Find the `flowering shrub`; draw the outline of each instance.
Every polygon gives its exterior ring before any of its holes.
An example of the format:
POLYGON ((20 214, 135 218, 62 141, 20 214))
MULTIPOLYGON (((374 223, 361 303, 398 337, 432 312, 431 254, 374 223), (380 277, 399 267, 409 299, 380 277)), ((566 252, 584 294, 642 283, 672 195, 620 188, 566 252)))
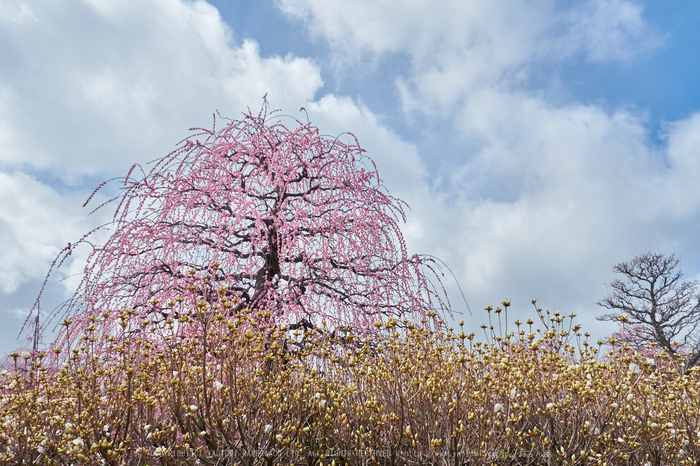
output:
MULTIPOLYGON (((192 310, 158 326, 127 309, 116 316, 121 332, 107 332, 102 325, 111 317, 103 314, 91 316, 91 325, 53 362, 43 352, 35 362, 14 353, 14 367, 0 376, 0 463, 5 464, 165 465, 364 464, 576 465, 601 464, 695 464, 700 455, 700 382, 696 368, 684 376, 681 365, 661 354, 651 358, 621 347, 603 356, 567 317, 538 310, 542 328, 515 320, 516 330, 505 336, 486 326, 486 341, 434 325, 429 315, 419 323, 391 320, 377 324, 373 338, 319 328, 305 330, 265 325, 266 312, 245 310, 227 315, 232 305, 223 292, 212 302, 195 302, 196 293, 180 304, 192 310)), ((73 323, 65 320, 68 333, 73 323)))

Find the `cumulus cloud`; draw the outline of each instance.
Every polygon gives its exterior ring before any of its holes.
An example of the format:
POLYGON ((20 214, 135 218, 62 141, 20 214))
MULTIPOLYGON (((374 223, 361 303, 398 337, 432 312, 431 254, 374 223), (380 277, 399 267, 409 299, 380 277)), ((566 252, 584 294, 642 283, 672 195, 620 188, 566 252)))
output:
MULTIPOLYGON (((455 51, 469 46, 490 48, 514 57, 525 48, 513 41, 513 36, 536 38, 547 26, 547 16, 551 15, 552 5, 550 0, 538 0, 526 8, 516 1, 504 0, 498 2, 478 1, 470 2, 450 1, 433 4, 414 2, 356 0, 345 2, 324 2, 320 0, 278 0, 279 7, 288 15, 305 21, 312 35, 324 38, 337 48, 343 48, 349 51, 365 50, 377 53, 396 52, 409 52, 417 62, 443 60, 454 55, 455 51), (512 26, 518 31, 510 34, 501 34, 507 26, 512 26), (515 50, 508 52, 504 50, 506 45, 514 46, 515 50)), ((523 61, 527 59, 529 53, 524 57, 511 60, 523 61)))
POLYGON ((666 194, 649 207, 654 214, 672 220, 682 219, 695 216, 700 208, 700 187, 698 181, 700 177, 700 113, 696 113, 685 119, 667 124, 665 135, 668 148, 667 159, 672 176, 665 178, 660 178, 656 181, 660 189, 666 194))
POLYGON ((644 20, 642 7, 627 0, 590 0, 573 8, 552 0, 525 2, 513 0, 477 0, 468 2, 453 0, 436 3, 420 2, 356 0, 341 2, 328 2, 321 0, 278 0, 278 5, 286 14, 303 22, 313 36, 325 40, 337 51, 336 58, 339 63, 357 60, 368 55, 403 54, 410 58, 411 65, 406 75, 397 77, 406 108, 427 111, 436 107, 443 111, 471 94, 485 87, 503 86, 516 87, 529 82, 537 67, 552 65, 582 55, 589 61, 606 61, 627 59, 662 46, 663 38, 652 30, 644 20))
POLYGON ((7 167, 29 166, 54 171, 57 175, 69 178, 109 170, 124 171, 133 161, 145 162, 170 151, 192 125, 210 126, 213 111, 217 109, 225 116, 237 117, 248 106, 258 109, 266 92, 273 104, 287 108, 297 108, 312 98, 322 83, 319 70, 310 60, 291 56, 261 57, 256 42, 248 40, 238 42, 215 8, 203 1, 185 2, 179 0, 109 1, 30 2, 13 4, 11 0, 10 8, 30 8, 35 21, 0 21, 0 65, 4 71, 0 83, 0 113, 4 117, 0 132, 0 165, 7 167))
POLYGON ((600 289, 600 268, 608 269, 612 258, 621 251, 629 255, 627 244, 645 242, 651 239, 637 229, 648 221, 646 207, 659 193, 653 189, 654 179, 664 167, 664 160, 649 143, 643 118, 625 111, 607 112, 595 106, 577 105, 553 107, 543 100, 523 95, 492 93, 472 99, 464 111, 462 124, 483 141, 483 149, 465 162, 454 183, 467 186, 460 205, 465 210, 460 229, 468 238, 459 249, 468 283, 492 296, 505 283, 520 292, 553 289, 561 296, 577 296, 577 290, 600 289))
POLYGON ((4 18, 6 22, 22 23, 32 21, 37 21, 30 6, 24 2, 19 2, 7 1, 0 4, 0 17, 4 18))
POLYGON ((344 2, 326 2, 319 0, 279 0, 279 7, 290 16, 304 21, 312 35, 327 40, 338 52, 336 56, 339 60, 355 60, 368 54, 402 53, 410 57, 413 77, 428 80, 442 79, 444 88, 472 87, 494 79, 498 80, 506 73, 516 69, 541 53, 540 40, 550 27, 548 20, 553 13, 552 1, 539 0, 527 5, 517 1, 449 1, 440 3, 359 0, 344 2))
POLYGON ((570 28, 562 43, 574 50, 579 49, 583 50, 588 60, 594 62, 626 61, 641 54, 656 50, 663 46, 665 41, 665 36, 657 33, 650 28, 643 16, 643 6, 624 0, 594 0, 584 3, 573 10, 569 16, 569 24, 570 28))
POLYGON ((39 279, 45 276, 51 263, 62 247, 70 241, 74 241, 85 233, 94 222, 85 218, 85 213, 80 211, 81 203, 77 195, 63 195, 26 174, 19 172, 9 174, 0 172, 0 243, 3 247, 0 251, 0 290, 5 293, 10 293, 16 290, 21 283, 33 279, 39 279))

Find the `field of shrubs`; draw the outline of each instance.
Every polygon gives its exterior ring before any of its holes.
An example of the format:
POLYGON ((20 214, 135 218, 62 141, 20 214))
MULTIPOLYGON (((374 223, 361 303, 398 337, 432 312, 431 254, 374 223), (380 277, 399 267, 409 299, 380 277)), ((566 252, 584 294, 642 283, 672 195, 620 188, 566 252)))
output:
POLYGON ((691 465, 700 458, 700 380, 694 368, 685 376, 681 363, 659 353, 636 354, 620 341, 604 346, 591 343, 571 317, 535 308, 533 320, 510 322, 510 333, 505 332, 509 302, 488 311, 489 324, 479 336, 445 327, 434 314, 415 322, 390 320, 377 323, 371 336, 318 326, 293 329, 267 324, 267 312, 246 310, 236 314, 223 294, 216 302, 189 303, 191 311, 158 323, 140 318, 132 311, 90 316, 91 326, 78 330, 69 318, 62 323, 74 343, 33 357, 28 353, 11 354, 13 366, 0 377, 0 463, 18 465, 374 465, 691 465), (103 323, 117 318, 121 332, 105 331, 103 323))

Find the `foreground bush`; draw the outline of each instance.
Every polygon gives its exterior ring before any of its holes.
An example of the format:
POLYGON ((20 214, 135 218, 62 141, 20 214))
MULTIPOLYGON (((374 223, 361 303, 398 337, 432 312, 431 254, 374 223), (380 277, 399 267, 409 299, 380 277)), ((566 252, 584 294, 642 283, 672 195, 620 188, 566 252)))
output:
POLYGON ((76 335, 70 354, 41 354, 36 362, 15 353, 13 371, 4 374, 0 383, 0 460, 3 464, 168 465, 377 464, 416 465, 420 464, 479 465, 698 464, 700 435, 699 382, 697 371, 682 376, 681 365, 663 356, 648 357, 619 347, 604 357, 561 315, 540 312, 541 329, 516 321, 516 331, 506 336, 486 326, 486 342, 476 342, 473 336, 441 329, 424 319, 421 325, 392 321, 378 326, 371 340, 340 332, 266 327, 267 313, 246 311, 229 317, 232 304, 223 299, 214 304, 199 302, 192 312, 158 326, 125 310, 118 317, 123 331, 115 335, 100 331, 106 315, 95 316, 84 334, 76 335))

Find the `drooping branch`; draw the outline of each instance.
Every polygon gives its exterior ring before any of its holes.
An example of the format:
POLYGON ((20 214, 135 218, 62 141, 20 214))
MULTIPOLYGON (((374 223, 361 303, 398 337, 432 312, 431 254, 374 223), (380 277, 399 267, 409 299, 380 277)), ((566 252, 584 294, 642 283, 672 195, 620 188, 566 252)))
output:
POLYGON ((117 204, 109 240, 90 254, 82 282, 64 312, 75 316, 76 321, 104 311, 117 311, 127 307, 145 315, 156 312, 169 316, 168 303, 187 290, 190 271, 226 288, 230 298, 238 303, 237 308, 268 309, 276 323, 318 322, 323 319, 336 326, 349 325, 356 329, 369 329, 375 320, 424 315, 430 311, 449 312, 449 302, 429 257, 409 256, 398 223, 405 221, 404 204, 387 193, 375 172, 361 166, 367 159, 354 136, 347 135, 348 142, 320 136, 319 131, 309 123, 294 121, 291 129, 275 119, 266 104, 258 115, 250 113, 218 130, 201 130, 181 143, 176 151, 156 161, 143 178, 134 178, 131 171, 113 204, 117 204))

